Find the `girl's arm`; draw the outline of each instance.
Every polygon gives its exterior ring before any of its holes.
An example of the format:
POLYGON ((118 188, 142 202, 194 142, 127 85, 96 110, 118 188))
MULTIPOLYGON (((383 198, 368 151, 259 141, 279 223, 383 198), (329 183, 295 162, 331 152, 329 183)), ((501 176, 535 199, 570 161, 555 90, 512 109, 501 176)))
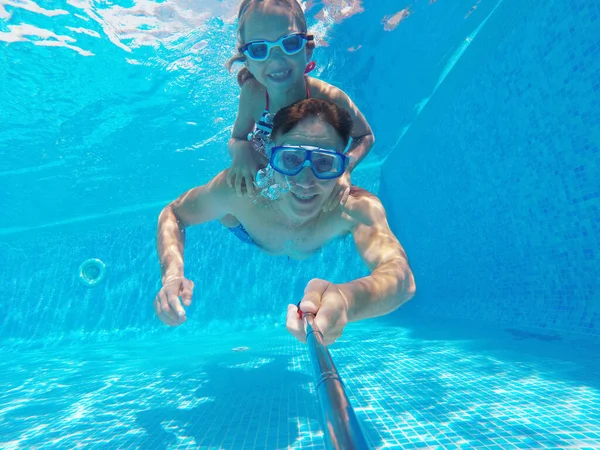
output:
POLYGON ((227 182, 229 186, 234 187, 238 196, 242 196, 244 192, 251 197, 254 193, 254 182, 255 176, 262 163, 258 154, 248 140, 248 134, 252 132, 255 124, 255 120, 253 112, 258 104, 259 84, 254 79, 249 79, 243 85, 241 90, 238 111, 231 138, 228 145, 229 154, 232 159, 232 164, 228 173, 227 182))
POLYGON ((361 161, 365 158, 372 148, 375 142, 374 136, 370 126, 361 112, 351 99, 343 91, 339 90, 336 101, 337 104, 347 110, 351 115, 353 122, 353 126, 351 134, 352 138, 351 146, 346 153, 351 159, 348 169, 351 173, 361 161))
POLYGON ((255 120, 253 116, 254 102, 256 96, 253 84, 253 80, 249 80, 242 86, 239 100, 238 113, 233 127, 232 136, 229 141, 228 146, 229 156, 233 159, 238 151, 253 150, 247 138, 248 134, 252 132, 255 124, 255 120))
POLYGON ((357 165, 364 159, 372 148, 375 142, 374 136, 370 126, 358 108, 345 92, 338 88, 322 81, 313 79, 312 80, 318 83, 316 87, 319 93, 320 98, 331 100, 349 112, 353 121, 353 128, 351 133, 352 139, 351 146, 346 153, 351 159, 348 169, 351 173, 357 165))

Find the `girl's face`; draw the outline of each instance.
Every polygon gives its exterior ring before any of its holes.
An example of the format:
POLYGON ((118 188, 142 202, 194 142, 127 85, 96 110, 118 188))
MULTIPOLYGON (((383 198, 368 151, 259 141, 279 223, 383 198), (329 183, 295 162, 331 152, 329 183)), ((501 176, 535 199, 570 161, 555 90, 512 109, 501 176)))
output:
MULTIPOLYGON (((289 56, 278 47, 272 47, 268 57, 265 61, 256 61, 247 57, 247 67, 259 83, 265 86, 271 92, 286 91, 302 80, 308 59, 306 47, 297 53, 289 56)), ((250 12, 245 24, 243 36, 244 43, 260 40, 271 41, 276 41, 283 36, 304 31, 299 29, 291 13, 281 6, 271 4, 268 8, 261 9, 257 8, 250 12)))

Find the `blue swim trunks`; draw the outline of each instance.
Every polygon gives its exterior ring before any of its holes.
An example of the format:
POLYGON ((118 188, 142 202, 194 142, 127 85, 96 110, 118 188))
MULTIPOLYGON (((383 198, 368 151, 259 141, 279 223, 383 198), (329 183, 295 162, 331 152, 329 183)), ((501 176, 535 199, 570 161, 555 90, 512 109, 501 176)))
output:
POLYGON ((244 226, 240 223, 238 226, 234 227, 228 227, 229 232, 230 231, 242 241, 248 244, 254 245, 258 246, 257 245, 256 243, 248 233, 244 226))

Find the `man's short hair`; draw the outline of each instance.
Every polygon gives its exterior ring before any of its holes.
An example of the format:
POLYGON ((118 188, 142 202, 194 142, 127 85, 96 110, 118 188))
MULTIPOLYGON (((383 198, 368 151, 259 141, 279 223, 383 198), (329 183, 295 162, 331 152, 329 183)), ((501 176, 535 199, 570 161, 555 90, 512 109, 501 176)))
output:
POLYGON ((351 116, 347 111, 331 101, 320 99, 312 98, 299 101, 280 110, 275 114, 272 132, 273 137, 287 133, 293 129, 303 120, 311 116, 315 116, 332 126, 336 131, 346 147, 349 141, 353 124, 351 116))

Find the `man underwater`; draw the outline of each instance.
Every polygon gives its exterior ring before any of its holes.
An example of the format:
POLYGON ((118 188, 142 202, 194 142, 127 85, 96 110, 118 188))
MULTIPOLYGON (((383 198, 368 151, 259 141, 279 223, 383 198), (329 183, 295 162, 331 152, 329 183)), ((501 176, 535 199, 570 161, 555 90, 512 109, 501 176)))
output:
POLYGON ((295 103, 279 111, 274 120, 267 172, 270 188, 277 187, 280 191, 277 199, 259 193, 256 197, 237 195, 236 189, 227 184, 227 168, 205 185, 189 190, 164 208, 159 217, 157 236, 157 249, 160 261, 163 285, 153 302, 159 320, 170 326, 178 326, 186 321, 185 307, 191 305, 194 283, 185 278, 183 253, 186 227, 207 223, 231 214, 237 221, 236 234, 270 254, 285 255, 297 259, 306 258, 333 239, 351 233, 358 253, 371 272, 368 276, 340 284, 335 284, 322 279, 312 279, 306 286, 303 297, 297 305, 288 305, 286 326, 292 335, 304 342, 305 334, 298 310, 315 314, 315 322, 322 332, 326 344, 330 344, 340 337, 347 323, 388 314, 412 298, 416 290, 415 281, 403 248, 388 226, 384 207, 375 195, 353 185, 348 201, 331 211, 323 211, 323 206, 349 163, 348 157, 343 153, 349 142, 352 122, 349 114, 332 102, 313 98, 295 103))

